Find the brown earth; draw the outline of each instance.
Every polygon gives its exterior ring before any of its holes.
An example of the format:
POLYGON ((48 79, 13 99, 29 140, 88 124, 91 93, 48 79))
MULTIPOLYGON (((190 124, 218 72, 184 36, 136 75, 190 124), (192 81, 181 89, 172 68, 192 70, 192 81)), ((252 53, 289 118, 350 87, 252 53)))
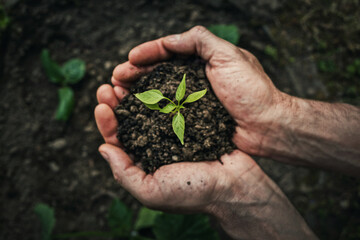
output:
MULTIPOLYGON (((235 129, 233 120, 218 100, 213 92, 205 74, 203 62, 198 59, 194 60, 183 61, 179 60, 159 65, 149 74, 143 77, 130 88, 130 95, 124 98, 116 110, 119 123, 118 137, 127 151, 135 156, 136 161, 141 162, 143 168, 148 172, 153 172, 161 166, 165 164, 170 164, 175 162, 188 161, 217 160, 225 153, 229 153, 236 148, 231 140, 235 129), (184 145, 182 145, 172 129, 172 115, 148 109, 143 103, 134 96, 135 93, 140 93, 152 89, 158 89, 168 98, 175 101, 175 93, 180 82, 184 74, 186 74, 186 93, 184 99, 191 93, 205 89, 208 90, 205 96, 193 103, 186 104, 181 111, 185 119, 185 130, 184 145)), ((168 102, 165 100, 159 103, 160 107, 164 107, 168 102)))
MULTIPOLYGON (((185 1, 141 0, 137 1, 61 0, 8 0, 1 1, 11 19, 10 27, 0 35, 0 231, 0 239, 38 239, 39 229, 32 208, 37 202, 43 202, 55 208, 57 220, 55 233, 89 230, 106 230, 106 216, 109 205, 114 197, 118 197, 134 209, 139 208, 139 203, 115 183, 108 165, 97 152, 97 148, 103 141, 96 128, 92 112, 96 105, 96 90, 99 85, 110 82, 113 67, 126 60, 130 49, 140 43, 169 34, 182 32, 198 24, 206 26, 222 23, 236 25, 241 33, 239 45, 255 54, 279 89, 293 95, 310 98, 342 101, 343 97, 349 102, 359 95, 343 95, 350 83, 359 83, 359 77, 344 82, 340 75, 325 74, 333 82, 323 82, 314 59, 318 54, 326 58, 328 53, 338 61, 345 59, 350 62, 355 56, 359 56, 358 33, 359 1, 351 1, 351 7, 337 9, 336 5, 346 5, 347 1, 337 0, 330 4, 326 1, 303 0, 287 1, 245 1, 240 4, 234 0, 185 1), (48 48, 53 58, 60 64, 74 57, 84 59, 88 66, 85 79, 74 87, 76 104, 72 118, 66 123, 57 122, 53 118, 57 103, 57 86, 49 82, 41 66, 40 53, 43 48, 48 48), (337 41, 318 51, 318 46, 312 32, 329 42, 337 38, 346 44, 339 46, 337 41), (329 98, 327 91, 328 83, 336 87, 336 98, 329 98), (279 49, 276 56, 265 52, 267 45, 279 49), (318 18, 320 12, 328 19, 318 18), (332 19, 345 19, 333 23, 332 19), (340 50, 341 58, 335 57, 340 50)), ((317 235, 322 239, 359 239, 360 207, 359 181, 342 175, 318 170, 289 166, 267 159, 257 159, 265 171, 277 182, 317 235)))

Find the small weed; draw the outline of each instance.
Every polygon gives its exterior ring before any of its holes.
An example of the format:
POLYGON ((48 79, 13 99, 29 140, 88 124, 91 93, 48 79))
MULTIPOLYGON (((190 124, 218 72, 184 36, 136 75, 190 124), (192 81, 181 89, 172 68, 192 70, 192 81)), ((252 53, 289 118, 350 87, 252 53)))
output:
POLYGON ((0 31, 5 30, 9 24, 10 23, 10 19, 6 13, 6 12, 3 6, 0 3, 0 31))
POLYGON ((269 56, 274 60, 278 60, 278 50, 274 47, 270 45, 267 45, 264 50, 264 53, 269 56))
POLYGON ((35 214, 37 215, 40 221, 41 225, 41 239, 44 240, 50 240, 51 238, 52 232, 56 222, 54 214, 54 209, 45 204, 37 204, 34 209, 35 214))
POLYGON ((48 77, 50 82, 63 86, 59 90, 58 88, 59 103, 56 111, 55 118, 57 120, 67 121, 71 115, 75 103, 74 98, 74 93, 72 89, 68 85, 75 84, 82 80, 85 74, 86 67, 85 62, 80 59, 72 59, 68 61, 60 67, 56 62, 51 59, 50 55, 48 50, 44 49, 41 55, 42 64, 48 77))
POLYGON ((318 68, 321 72, 328 73, 333 73, 337 71, 337 68, 335 62, 330 59, 322 59, 324 60, 319 60, 318 63, 318 68))
POLYGON ((206 93, 207 89, 190 94, 181 104, 181 100, 184 98, 186 90, 186 74, 184 74, 183 78, 177 89, 176 93, 176 97, 177 105, 171 100, 163 95, 159 90, 155 89, 150 90, 140 93, 135 94, 135 97, 144 103, 149 109, 154 110, 158 110, 162 113, 166 113, 167 114, 171 113, 173 116, 172 124, 173 130, 176 135, 184 146, 184 142, 185 122, 184 117, 181 113, 180 110, 184 108, 184 103, 191 103, 196 101, 203 97, 206 93), (162 108, 158 105, 159 100, 160 101, 164 99, 170 102, 166 106, 162 108))
POLYGON ((231 25, 220 24, 218 25, 212 25, 208 27, 209 32, 210 31, 217 36, 235 45, 237 45, 239 42, 240 37, 240 33, 237 27, 237 26, 231 24, 231 25))
POLYGON ((352 77, 356 75, 360 76, 360 58, 355 59, 351 64, 349 64, 346 68, 346 70, 348 74, 352 77))
POLYGON ((87 231, 59 234, 53 234, 55 223, 54 209, 45 204, 39 204, 35 206, 34 211, 37 214, 41 224, 42 235, 41 240, 62 239, 92 237, 115 238, 133 240, 167 240, 171 239, 184 240, 219 240, 218 234, 211 228, 208 217, 201 215, 183 215, 169 214, 158 211, 151 210, 144 207, 141 208, 134 223, 132 211, 123 203, 118 199, 114 199, 108 211, 107 223, 111 231, 87 231))

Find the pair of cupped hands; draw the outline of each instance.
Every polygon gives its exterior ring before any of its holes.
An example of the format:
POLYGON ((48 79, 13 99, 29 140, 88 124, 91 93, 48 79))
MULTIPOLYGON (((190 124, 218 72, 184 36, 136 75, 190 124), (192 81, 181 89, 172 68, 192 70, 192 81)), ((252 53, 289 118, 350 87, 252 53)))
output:
MULTIPOLYGON (((276 185, 271 181, 248 154, 267 156, 262 147, 267 132, 271 126, 281 114, 284 99, 290 96, 278 91, 258 61, 251 53, 215 36, 203 27, 197 26, 181 34, 172 35, 141 44, 130 51, 128 61, 117 66, 113 72, 112 85, 106 84, 98 88, 97 97, 99 104, 95 110, 95 116, 98 128, 106 143, 100 146, 99 152, 109 163, 116 181, 142 203, 150 208, 182 213, 189 212, 197 212, 214 213, 222 203, 236 201, 241 202, 244 198, 248 204, 261 200, 263 194, 264 199, 273 192, 276 185), (206 61, 206 74, 217 97, 236 122, 236 130, 233 136, 233 141, 239 149, 221 157, 221 161, 185 162, 162 166, 152 174, 147 174, 139 167, 134 165, 133 161, 125 152, 116 136, 118 123, 113 110, 129 92, 127 88, 142 75, 151 71, 157 63, 171 58, 174 54, 189 55, 197 55, 206 61), (254 189, 263 189, 255 192, 254 189)), ((244 212, 247 204, 244 202, 244 212)))

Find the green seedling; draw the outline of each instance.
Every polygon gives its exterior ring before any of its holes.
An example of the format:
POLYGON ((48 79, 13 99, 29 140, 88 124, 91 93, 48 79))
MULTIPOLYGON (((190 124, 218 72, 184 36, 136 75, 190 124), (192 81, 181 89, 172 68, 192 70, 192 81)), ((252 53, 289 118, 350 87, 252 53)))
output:
POLYGON ((48 77, 50 82, 61 85, 62 86, 58 90, 59 103, 56 111, 55 118, 56 120, 67 121, 71 115, 74 107, 75 102, 74 97, 74 91, 69 86, 77 83, 82 80, 85 74, 86 69, 85 62, 80 59, 72 59, 60 66, 54 61, 51 58, 48 50, 43 49, 41 56, 42 64, 48 77))
POLYGON ((269 56, 274 60, 278 60, 278 50, 274 47, 270 45, 267 45, 264 50, 264 53, 269 56))
POLYGON ((41 240, 51 240, 52 231, 53 231, 56 221, 54 214, 54 209, 49 206, 45 204, 39 203, 34 207, 34 211, 36 215, 37 215, 41 225, 41 240))
POLYGON ((360 76, 360 58, 355 59, 351 64, 349 64, 346 68, 346 70, 349 75, 353 77, 353 76, 358 75, 360 76))
POLYGON ((184 142, 185 122, 184 117, 181 113, 180 110, 185 108, 183 104, 194 102, 198 100, 203 97, 207 93, 207 89, 190 94, 181 104, 181 100, 184 98, 186 90, 186 74, 184 74, 182 80, 177 89, 176 94, 176 98, 177 104, 173 101, 163 95, 159 90, 155 89, 150 90, 140 93, 135 94, 135 97, 144 103, 149 109, 154 110, 158 110, 162 113, 169 114, 169 113, 173 115, 172 126, 174 132, 184 146, 184 142), (157 103, 164 99, 169 102, 165 107, 161 108, 157 103))
POLYGON ((114 199, 108 211, 107 222, 109 231, 85 231, 57 234, 53 233, 56 221, 55 216, 55 210, 48 205, 40 203, 35 206, 34 211, 38 217, 41 229, 41 240, 66 239, 87 239, 97 237, 101 239, 117 239, 140 240, 166 240, 170 239, 185 240, 193 239, 204 240, 219 240, 218 234, 211 227, 210 222, 208 217, 204 215, 185 215, 169 214, 142 207, 135 218, 131 209, 118 199, 114 199), (146 236, 143 235, 145 232, 146 236))
POLYGON ((219 24, 217 25, 212 25, 208 27, 208 30, 212 32, 215 35, 235 45, 239 44, 240 34, 238 27, 232 24, 228 25, 223 24, 219 24))
POLYGON ((0 3, 0 31, 5 30, 9 24, 10 23, 10 19, 6 13, 6 12, 3 6, 0 3))

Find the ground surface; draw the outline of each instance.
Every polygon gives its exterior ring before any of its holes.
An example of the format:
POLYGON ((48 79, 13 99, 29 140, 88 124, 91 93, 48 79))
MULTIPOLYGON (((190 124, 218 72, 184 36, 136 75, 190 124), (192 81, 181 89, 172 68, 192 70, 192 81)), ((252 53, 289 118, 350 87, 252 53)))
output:
MULTIPOLYGON (((350 72, 348 68, 360 53, 359 36, 360 3, 356 0, 334 1, 299 0, 293 1, 243 1, 241 5, 234 0, 188 1, 146 1, 52 0, 32 1, 8 0, 5 5, 12 22, 1 36, 0 75, 0 239, 35 239, 39 235, 32 209, 35 203, 44 202, 55 208, 58 223, 54 232, 60 233, 79 230, 104 229, 106 211, 113 197, 119 197, 134 209, 139 204, 114 182, 110 170, 96 150, 102 140, 96 129, 92 111, 96 105, 95 93, 98 86, 109 81, 113 67, 126 60, 128 51, 139 43, 172 33, 182 32, 197 24, 208 25, 222 23, 236 24, 242 34, 239 45, 255 53, 278 88, 296 96, 333 101, 344 101, 359 105, 359 76, 350 72), (80 57, 87 62, 87 72, 85 80, 75 86, 76 107, 73 116, 68 123, 57 123, 53 118, 57 102, 57 86, 47 80, 40 63, 40 53, 43 48, 48 48, 54 59, 61 63, 73 57, 80 57)), ((265 171, 278 183, 318 236, 323 239, 360 239, 360 186, 358 180, 332 173, 288 166, 266 159, 258 159, 265 171)))

